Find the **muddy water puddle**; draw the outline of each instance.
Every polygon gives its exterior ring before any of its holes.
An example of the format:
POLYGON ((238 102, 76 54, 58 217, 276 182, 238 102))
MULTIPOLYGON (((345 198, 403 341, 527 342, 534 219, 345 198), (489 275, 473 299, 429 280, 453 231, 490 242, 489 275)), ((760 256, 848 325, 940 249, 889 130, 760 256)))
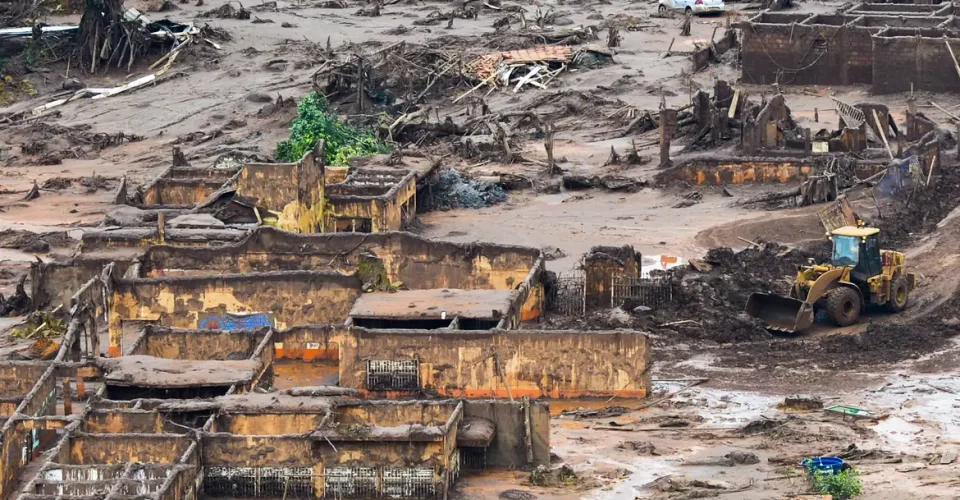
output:
POLYGON ((273 386, 281 390, 300 387, 322 386, 326 385, 335 386, 339 381, 339 366, 334 363, 291 361, 280 361, 273 364, 274 377, 273 386))

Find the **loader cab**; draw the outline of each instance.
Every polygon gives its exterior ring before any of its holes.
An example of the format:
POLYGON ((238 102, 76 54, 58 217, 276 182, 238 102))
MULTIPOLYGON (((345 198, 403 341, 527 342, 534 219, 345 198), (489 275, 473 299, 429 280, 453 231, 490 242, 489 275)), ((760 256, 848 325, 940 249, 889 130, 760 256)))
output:
POLYGON ((846 226, 837 229, 832 232, 833 249, 832 262, 834 266, 852 266, 851 279, 860 286, 865 285, 868 278, 876 276, 882 273, 882 265, 879 238, 879 228, 865 228, 850 226, 846 226))

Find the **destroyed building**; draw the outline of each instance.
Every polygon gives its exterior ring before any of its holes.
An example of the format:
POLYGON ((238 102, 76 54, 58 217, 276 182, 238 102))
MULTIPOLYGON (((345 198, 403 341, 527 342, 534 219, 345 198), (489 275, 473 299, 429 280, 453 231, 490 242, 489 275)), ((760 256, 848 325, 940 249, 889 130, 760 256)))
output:
POLYGON ((846 6, 831 14, 795 14, 784 12, 763 12, 740 24, 742 35, 742 78, 745 83, 801 85, 841 85, 868 84, 876 95, 914 90, 939 91, 955 91, 958 87, 954 53, 960 50, 960 34, 955 25, 956 6, 951 2, 932 4, 866 2, 846 6))
MULTIPOLYGON (((544 399, 648 396, 650 386, 648 337, 637 331, 516 330, 522 321, 537 321, 544 308, 543 252, 531 248, 486 244, 463 245, 429 240, 401 232, 299 234, 262 226, 238 240, 198 246, 155 244, 142 249, 128 233, 84 240, 73 261, 57 264, 35 263, 31 274, 37 307, 68 311, 69 327, 55 360, 14 363, 7 365, 4 442, 13 447, 3 463, 5 494, 25 474, 19 494, 24 500, 91 495, 101 491, 162 498, 222 497, 293 498, 444 497, 464 469, 549 464, 549 409, 544 399), (45 449, 47 460, 35 475, 22 470, 45 449), (109 345, 101 347, 98 332, 106 325, 109 345)), ((409 173, 403 177, 410 191, 416 190, 409 173)))
POLYGON ((144 234, 143 241, 191 244, 197 242, 190 236, 189 229, 221 229, 223 233, 215 236, 213 240, 232 241, 259 223, 298 233, 345 232, 375 232, 405 229, 416 217, 417 184, 421 173, 411 169, 375 166, 354 169, 348 176, 343 168, 327 168, 323 163, 324 154, 322 140, 314 150, 306 153, 300 161, 287 163, 267 163, 244 160, 206 167, 175 165, 166 169, 151 182, 130 194, 125 181, 118 191, 116 202, 141 210, 135 216, 107 221, 109 230, 115 230, 110 224, 135 228, 144 234))

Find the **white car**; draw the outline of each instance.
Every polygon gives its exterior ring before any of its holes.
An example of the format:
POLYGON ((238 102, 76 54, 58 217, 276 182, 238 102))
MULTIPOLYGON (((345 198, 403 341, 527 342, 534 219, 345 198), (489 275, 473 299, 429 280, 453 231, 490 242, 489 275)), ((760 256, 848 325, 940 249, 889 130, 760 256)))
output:
POLYGON ((659 0, 659 4, 658 11, 662 14, 669 10, 681 11, 685 13, 699 14, 708 13, 720 13, 724 11, 725 6, 723 0, 659 0))

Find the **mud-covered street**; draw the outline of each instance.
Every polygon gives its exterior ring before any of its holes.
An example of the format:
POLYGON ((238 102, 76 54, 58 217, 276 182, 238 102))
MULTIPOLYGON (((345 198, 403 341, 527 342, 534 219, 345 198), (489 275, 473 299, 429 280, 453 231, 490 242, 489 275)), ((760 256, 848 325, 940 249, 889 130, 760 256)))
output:
POLYGON ((0 0, 0 497, 21 500, 255 498, 632 499, 955 499, 959 481, 960 185, 960 39, 954 2, 662 0, 658 3, 617 0, 272 0, 246 4, 217 0, 0 0))

